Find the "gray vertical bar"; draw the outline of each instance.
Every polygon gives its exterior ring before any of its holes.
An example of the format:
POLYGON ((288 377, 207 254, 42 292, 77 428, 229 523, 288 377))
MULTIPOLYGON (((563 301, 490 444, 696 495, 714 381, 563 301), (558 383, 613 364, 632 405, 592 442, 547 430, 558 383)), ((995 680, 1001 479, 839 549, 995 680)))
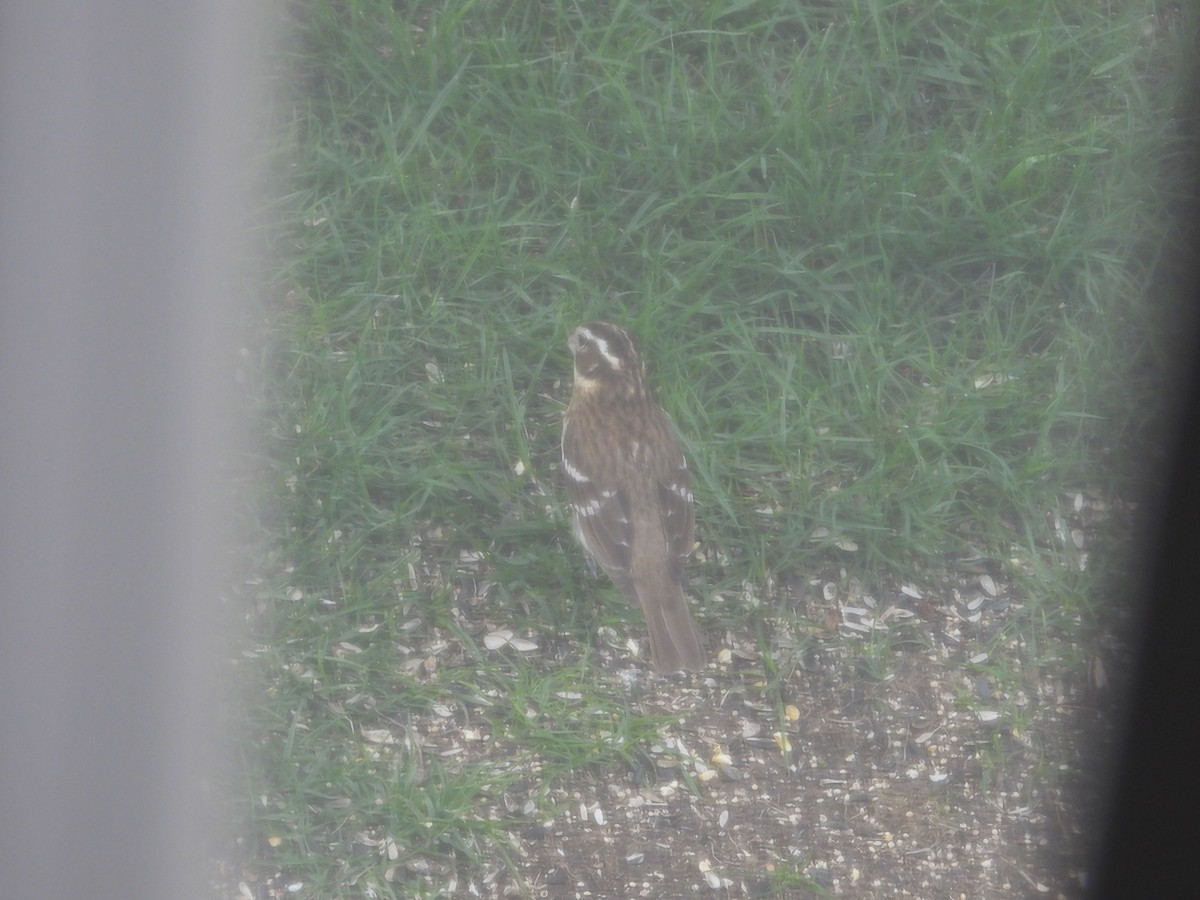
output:
POLYGON ((18 0, 0 10, 0 897, 186 897, 200 894, 213 832, 213 766, 221 740, 212 676, 221 659, 218 633, 222 486, 219 467, 229 439, 227 320, 246 144, 254 4, 134 2, 103 4, 18 0))

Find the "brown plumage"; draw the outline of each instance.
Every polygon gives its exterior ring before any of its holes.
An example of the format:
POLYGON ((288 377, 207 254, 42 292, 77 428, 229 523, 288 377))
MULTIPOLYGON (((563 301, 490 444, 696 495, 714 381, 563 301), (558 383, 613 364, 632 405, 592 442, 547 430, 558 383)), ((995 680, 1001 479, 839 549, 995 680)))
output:
POLYGON ((578 327, 567 341, 574 358, 573 394, 565 416, 562 440, 563 464, 572 508, 575 534, 589 556, 609 575, 633 605, 641 607, 649 625, 651 658, 661 673, 702 669, 707 661, 682 588, 684 564, 692 549, 694 514, 686 461, 669 417, 659 406, 645 378, 645 367, 633 337, 625 330, 608 323, 596 322, 578 327))

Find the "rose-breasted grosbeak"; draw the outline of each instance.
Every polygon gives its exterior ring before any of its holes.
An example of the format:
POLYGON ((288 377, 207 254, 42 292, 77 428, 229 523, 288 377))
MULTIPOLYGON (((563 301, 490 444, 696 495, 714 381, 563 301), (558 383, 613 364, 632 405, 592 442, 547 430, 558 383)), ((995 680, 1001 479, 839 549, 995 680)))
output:
POLYGON ((574 533, 590 557, 610 576, 632 604, 642 608, 649 626, 651 656, 658 671, 700 670, 707 661, 681 586, 684 566, 692 548, 694 515, 686 461, 669 417, 659 406, 645 378, 645 366, 632 335, 614 324, 595 322, 577 327, 567 342, 574 359, 573 393, 565 414, 562 441, 563 464, 573 513, 574 533))

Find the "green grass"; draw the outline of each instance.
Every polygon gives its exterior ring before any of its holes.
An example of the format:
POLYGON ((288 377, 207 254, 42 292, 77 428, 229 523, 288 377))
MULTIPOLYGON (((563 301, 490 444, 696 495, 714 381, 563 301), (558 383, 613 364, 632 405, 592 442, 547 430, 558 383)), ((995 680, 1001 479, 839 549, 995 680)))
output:
MULTIPOLYGON (((618 321, 638 332, 662 400, 681 430, 694 467, 702 561, 691 568, 708 632, 763 636, 794 612, 773 585, 845 570, 876 593, 972 555, 994 562, 1029 598, 998 642, 1019 638, 1048 654, 1097 614, 1098 585, 1119 563, 1080 568, 1051 522, 1079 489, 1112 498, 1136 488, 1128 460, 1157 433, 1175 202, 1193 192, 1173 116, 1190 84, 1185 64, 1196 22, 1172 4, 794 2, 508 3, 315 2, 295 5, 296 30, 270 112, 280 195, 268 209, 273 292, 265 343, 263 472, 246 504, 259 578, 246 595, 252 655, 242 820, 247 866, 288 870, 311 897, 404 896, 434 888, 385 878, 413 860, 454 857, 465 867, 512 852, 504 820, 546 816, 538 788, 608 764, 632 765, 665 723, 597 684, 584 649, 628 616, 605 582, 589 579, 568 530, 557 469, 559 418, 570 388, 566 334, 593 317, 618 321), (487 754, 438 755, 437 709, 468 719, 484 745, 512 747, 504 770, 487 754), (504 626, 539 642, 541 657, 487 652, 480 636, 504 626), (427 737, 366 747, 359 736, 374 728, 427 737)), ((868 642, 860 649, 863 677, 885 678, 892 649, 868 642)))

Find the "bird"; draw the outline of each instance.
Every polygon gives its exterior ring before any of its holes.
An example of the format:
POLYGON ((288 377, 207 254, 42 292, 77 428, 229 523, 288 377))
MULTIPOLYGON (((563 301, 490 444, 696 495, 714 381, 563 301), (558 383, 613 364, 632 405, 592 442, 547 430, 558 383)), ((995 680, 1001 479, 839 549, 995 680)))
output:
POLYGON ((592 322, 576 327, 566 342, 573 358, 573 391, 564 415, 561 449, 574 535, 592 561, 604 571, 631 603, 642 610, 649 628, 651 661, 660 673, 703 670, 707 659, 683 590, 684 568, 693 546, 694 503, 687 463, 673 423, 657 401, 646 376, 646 368, 635 338, 627 330, 608 322, 592 322))

